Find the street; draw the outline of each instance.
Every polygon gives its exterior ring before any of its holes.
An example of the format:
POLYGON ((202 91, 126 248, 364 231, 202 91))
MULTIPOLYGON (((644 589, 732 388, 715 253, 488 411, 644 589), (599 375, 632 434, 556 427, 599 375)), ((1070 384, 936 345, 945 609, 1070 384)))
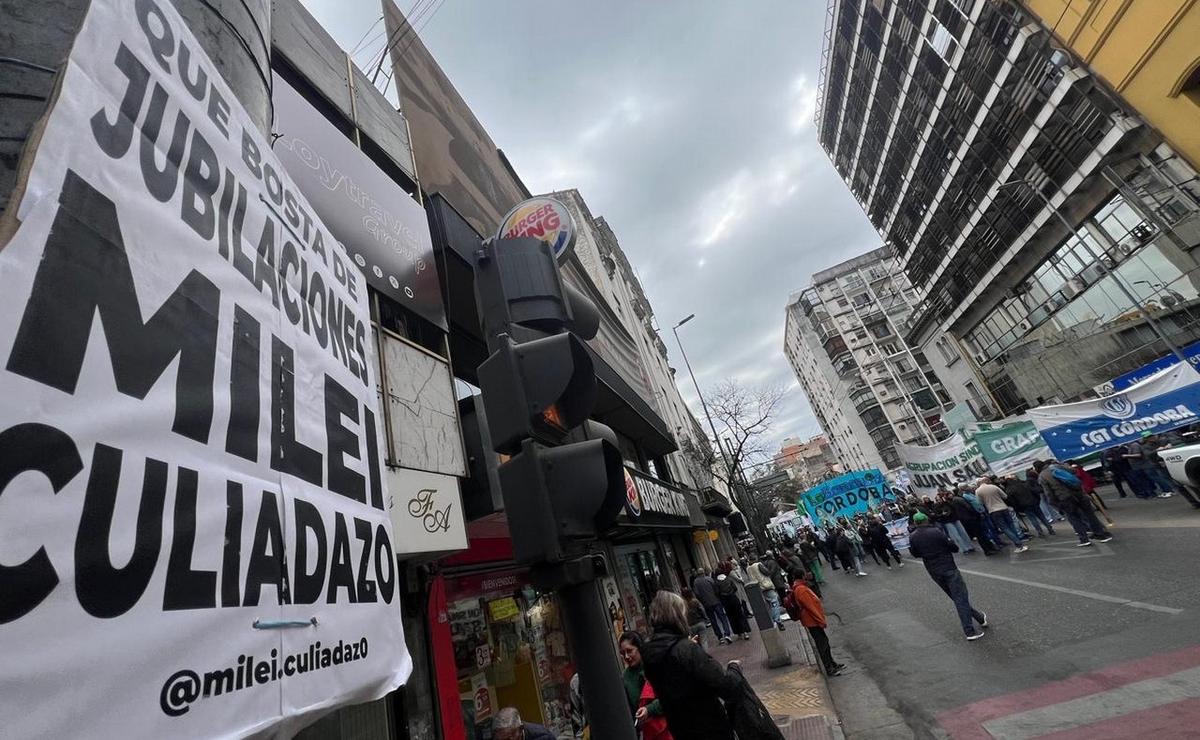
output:
MULTIPOLYGON (((965 642, 951 602, 931 581, 918 561, 891 572, 868 561, 868 577, 851 579, 839 572, 826 573, 825 608, 842 616, 844 625, 830 619, 835 655, 852 657, 848 674, 864 672, 878 684, 889 705, 900 713, 916 737, 991 738, 1124 738, 1151 732, 1159 738, 1195 737, 1200 723, 1200 648, 1195 637, 1200 596, 1196 567, 1200 554, 1200 516, 1180 498, 1144 501, 1120 498, 1107 488, 1100 490, 1116 523, 1113 542, 1080 549, 1065 522, 1053 537, 1034 540, 1025 554, 957 556, 974 605, 985 612, 991 625, 984 640, 965 642)), ((837 676, 829 681, 849 737, 881 737, 869 727, 856 730, 856 702, 836 689, 837 676)))

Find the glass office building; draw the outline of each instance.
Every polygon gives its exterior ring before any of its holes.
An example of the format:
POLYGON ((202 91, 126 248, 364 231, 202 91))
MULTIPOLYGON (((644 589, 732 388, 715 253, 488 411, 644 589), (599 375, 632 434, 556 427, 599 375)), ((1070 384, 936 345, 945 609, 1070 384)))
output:
POLYGON ((1091 392, 1091 387, 1169 351, 1147 322, 1147 313, 1177 345, 1200 338, 1194 248, 1200 245, 1200 187, 1194 171, 1075 58, 1038 21, 1009 0, 833 0, 829 3, 817 124, 819 142, 912 283, 920 299, 904 330, 910 342, 933 356, 961 356, 989 390, 991 416, 1005 415, 1052 398, 1071 399, 1091 392))

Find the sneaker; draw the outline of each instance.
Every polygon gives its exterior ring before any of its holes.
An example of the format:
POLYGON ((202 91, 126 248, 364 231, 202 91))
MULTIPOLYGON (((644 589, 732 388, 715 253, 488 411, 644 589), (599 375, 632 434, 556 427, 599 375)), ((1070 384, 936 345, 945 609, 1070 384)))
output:
POLYGON ((869 575, 865 572, 860 571, 855 573, 856 576, 861 577, 869 575))
POLYGON ((1014 553, 1022 553, 1027 551, 1030 549, 1026 546, 1022 545, 1014 550, 1014 553))
POLYGON ((886 566, 886 569, 890 571, 892 568, 890 564, 886 566))
POLYGON ((1172 497, 1175 494, 1168 492, 1166 493, 1162 493, 1158 495, 1158 498, 1163 498, 1163 499, 1172 497))
MULTIPOLYGON (((898 560, 897 565, 898 569, 903 567, 903 561, 899 561, 898 560)), ((1196 505, 1195 504, 1196 508, 1200 508, 1200 505, 1196 505)))
POLYGON ((1077 544, 1076 547, 1088 547, 1093 545, 1093 543, 1090 539, 1089 541, 1083 542, 1077 544))
POLYGON ((977 631, 972 634, 966 636, 967 641, 972 641, 980 639, 986 634, 981 631, 977 631))
POLYGON ((980 627, 987 629, 990 625, 987 619, 986 613, 980 612, 983 618, 980 623, 980 627))
POLYGON ((742 640, 747 641, 751 639, 751 633, 747 632, 742 635, 742 640))
POLYGON ((842 670, 841 668, 836 667, 831 669, 827 669, 826 675, 829 677, 837 676, 841 674, 842 670))
POLYGON ((1110 535, 1104 535, 1106 536, 1095 538, 1097 542, 1105 543, 1110 541, 1114 538, 1110 535))

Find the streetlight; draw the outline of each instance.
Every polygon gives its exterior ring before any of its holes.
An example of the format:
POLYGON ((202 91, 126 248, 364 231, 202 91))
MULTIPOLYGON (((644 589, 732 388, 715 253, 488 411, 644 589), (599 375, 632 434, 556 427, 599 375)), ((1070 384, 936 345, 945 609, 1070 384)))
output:
POLYGON ((678 328, 695 318, 694 312, 678 322, 672 329, 686 366, 700 401, 715 442, 716 442, 723 460, 732 477, 733 472, 731 463, 725 453, 725 449, 720 443, 720 438, 717 432, 712 418, 695 377, 689 361, 678 334, 678 328))
MULTIPOLYGON (((1157 321, 1143 306, 1131 288, 1115 271, 1108 268, 1101 256, 1095 253, 1087 240, 1076 238, 1103 274, 1110 275, 1125 297, 1129 301, 1158 337, 1171 351, 1181 363, 1188 363, 1178 346, 1168 338, 1157 321)), ((1067 231, 1067 241, 1075 237, 1076 227, 1072 226, 1059 209, 1052 204, 1049 198, 1033 184, 1023 178, 1016 178, 1002 184, 997 188, 997 192, 1011 186, 1018 185, 1025 185, 1030 192, 1039 197, 1058 219, 1067 231)))

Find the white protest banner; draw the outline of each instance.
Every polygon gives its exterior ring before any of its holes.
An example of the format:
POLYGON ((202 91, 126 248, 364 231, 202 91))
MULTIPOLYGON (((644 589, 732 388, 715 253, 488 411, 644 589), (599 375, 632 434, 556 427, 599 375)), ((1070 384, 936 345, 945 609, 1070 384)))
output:
POLYGON ((1173 365, 1138 383, 1106 397, 1072 403, 1035 408, 1027 412, 1050 448, 1060 460, 1066 460, 1137 440, 1145 432, 1161 432, 1200 421, 1200 374, 1188 363, 1173 365))
POLYGON ((987 464, 975 443, 966 443, 959 435, 955 434, 933 446, 919 446, 896 443, 896 449, 910 477, 910 485, 918 494, 933 496, 939 488, 952 488, 965 483, 971 483, 980 476, 990 473, 987 464))
POLYGON ((405 680, 411 669, 401 630, 397 571, 381 475, 375 371, 365 282, 310 209, 173 7, 166 0, 92 0, 32 160, 0 264, 0 550, 0 733, 13 737, 207 737, 292 732, 334 706, 381 697, 405 680))

